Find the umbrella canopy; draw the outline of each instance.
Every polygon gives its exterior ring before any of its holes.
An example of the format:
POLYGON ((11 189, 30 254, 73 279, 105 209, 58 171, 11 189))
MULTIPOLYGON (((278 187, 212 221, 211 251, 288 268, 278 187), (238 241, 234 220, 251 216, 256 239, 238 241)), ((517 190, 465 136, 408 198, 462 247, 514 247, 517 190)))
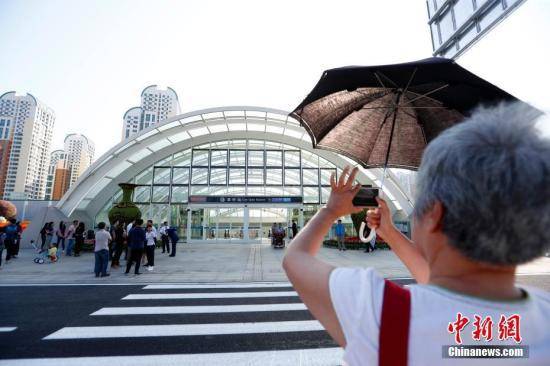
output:
MULTIPOLYGON (((409 63, 365 67, 355 66, 326 70, 307 98, 290 114, 304 126, 311 137, 314 147, 330 150, 348 156, 366 168, 387 167, 414 169, 418 168, 425 146, 443 130, 463 120, 476 106, 493 104, 503 101, 519 101, 516 98, 458 65, 453 60, 442 58, 431 58, 409 63)), ((542 112, 530 107, 533 119, 542 112)))

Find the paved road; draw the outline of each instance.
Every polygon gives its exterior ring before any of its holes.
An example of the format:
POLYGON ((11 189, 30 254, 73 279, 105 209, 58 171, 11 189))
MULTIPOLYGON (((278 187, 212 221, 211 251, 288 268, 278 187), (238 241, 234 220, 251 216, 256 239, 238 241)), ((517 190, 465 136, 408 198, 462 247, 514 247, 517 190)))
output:
POLYGON ((0 327, 5 328, 0 334, 0 365, 76 365, 173 364, 211 365, 220 362, 227 365, 238 364, 252 360, 259 365, 267 361, 272 364, 339 364, 342 354, 318 322, 314 320, 289 284, 244 284, 233 285, 139 285, 113 285, 0 287, 1 311, 0 327), (8 332, 10 326, 17 329, 8 332))
MULTIPOLYGON (((342 351, 312 317, 288 283, 237 283, 239 284, 91 285, 0 286, 0 365, 76 365, 80 366, 93 365, 209 365, 220 363, 227 365, 254 364, 286 365, 291 364, 314 365, 341 365, 342 351)), ((549 276, 523 276, 521 283, 547 287, 549 276)), ((395 281, 404 284, 413 282, 405 279, 395 281)))

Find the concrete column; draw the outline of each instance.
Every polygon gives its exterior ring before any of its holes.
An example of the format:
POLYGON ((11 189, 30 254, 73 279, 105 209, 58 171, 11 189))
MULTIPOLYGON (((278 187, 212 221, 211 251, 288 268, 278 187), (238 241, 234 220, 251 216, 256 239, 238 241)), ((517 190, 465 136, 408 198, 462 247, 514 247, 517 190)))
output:
POLYGON ((304 224, 303 209, 303 205, 299 210, 299 220, 298 225, 301 231, 302 227, 303 229, 304 224))
POLYGON ((187 208, 187 223, 186 238, 186 242, 189 243, 191 239, 191 209, 189 208, 187 208))
POLYGON ((244 208, 243 227, 243 240, 245 241, 249 241, 249 233, 248 229, 249 223, 249 209, 246 205, 244 208))

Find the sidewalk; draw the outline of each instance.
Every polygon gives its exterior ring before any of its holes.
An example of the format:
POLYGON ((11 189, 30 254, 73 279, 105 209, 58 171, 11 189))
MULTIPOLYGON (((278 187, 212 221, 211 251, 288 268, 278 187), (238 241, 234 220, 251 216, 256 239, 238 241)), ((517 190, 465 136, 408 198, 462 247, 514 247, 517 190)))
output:
MULTIPOLYGON (((157 250, 155 254, 155 267, 153 273, 141 266, 142 275, 135 276, 132 271, 130 275, 124 275, 124 267, 113 271, 108 278, 95 278, 93 273, 94 259, 93 253, 85 252, 79 257, 63 257, 56 263, 35 264, 33 260, 37 253, 31 249, 22 249, 18 258, 7 263, 3 261, 0 273, 0 284, 30 283, 61 284, 77 284, 88 283, 92 284, 143 283, 171 283, 194 282, 216 283, 223 282, 251 282, 260 281, 269 282, 288 281, 280 264, 286 251, 272 248, 267 244, 179 244, 176 258, 171 258, 157 250)), ((384 276, 392 278, 410 277, 410 273, 391 251, 381 249, 371 253, 351 250, 341 251, 330 248, 321 248, 319 255, 320 258, 336 266, 346 266, 373 267, 384 276)), ((550 258, 542 258, 534 262, 520 267, 518 272, 524 274, 550 274, 550 258)), ((120 260, 123 266, 125 261, 120 260)))

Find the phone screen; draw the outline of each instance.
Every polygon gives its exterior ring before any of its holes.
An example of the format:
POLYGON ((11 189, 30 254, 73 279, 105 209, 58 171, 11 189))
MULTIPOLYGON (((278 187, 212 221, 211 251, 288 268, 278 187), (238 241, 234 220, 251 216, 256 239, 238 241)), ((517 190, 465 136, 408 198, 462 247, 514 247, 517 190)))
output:
POLYGON ((358 192, 355 196, 352 202, 354 206, 363 207, 377 207, 378 204, 375 198, 379 195, 379 189, 377 188, 367 187, 363 186, 358 192))

